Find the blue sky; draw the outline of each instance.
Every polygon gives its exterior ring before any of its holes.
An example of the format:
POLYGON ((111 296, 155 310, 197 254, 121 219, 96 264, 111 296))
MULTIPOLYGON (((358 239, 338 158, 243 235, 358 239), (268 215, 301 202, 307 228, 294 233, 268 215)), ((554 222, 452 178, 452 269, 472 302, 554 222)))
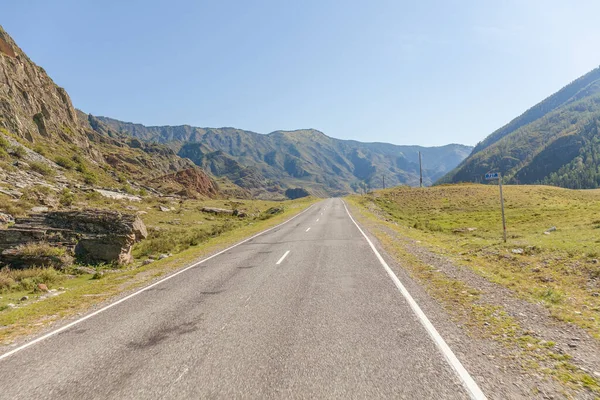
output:
POLYGON ((337 138, 405 144, 438 145, 453 143, 474 144, 539 101, 600 64, 600 23, 600 3, 596 0, 462 0, 381 1, 279 0, 267 1, 115 0, 4 0, 0 22, 33 61, 42 66, 59 85, 67 89, 75 106, 86 112, 149 125, 192 125, 206 127, 232 126, 264 133, 280 129, 315 128, 337 138))

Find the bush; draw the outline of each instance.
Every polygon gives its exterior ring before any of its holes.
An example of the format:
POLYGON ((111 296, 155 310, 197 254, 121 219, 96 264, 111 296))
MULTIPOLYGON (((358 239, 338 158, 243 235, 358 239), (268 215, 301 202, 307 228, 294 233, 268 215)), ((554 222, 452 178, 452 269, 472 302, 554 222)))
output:
POLYGON ((64 269, 70 266, 73 261, 73 257, 69 254, 65 248, 51 245, 45 242, 40 242, 36 243, 30 243, 18 246, 12 256, 11 265, 26 268, 34 266, 35 267, 52 267, 60 269, 64 269))
POLYGON ((8 150, 7 149, 9 148, 10 144, 10 142, 6 139, 5 138, 0 136, 0 149, 8 150))
POLYGON ((85 172, 83 175, 84 182, 87 184, 92 185, 96 184, 98 180, 97 176, 92 172, 85 172))
POLYGON ((55 162, 60 166, 68 170, 72 170, 76 167, 76 163, 72 160, 68 158, 60 156, 55 158, 55 162))
POLYGON ((24 158, 27 154, 27 153, 24 147, 20 146, 13 146, 11 149, 11 153, 16 157, 22 159, 20 158, 24 158))
POLYGON ((43 156, 47 155, 46 148, 39 144, 35 146, 33 150, 37 153, 43 156))
POLYGON ((74 203, 75 199, 75 196, 73 192, 66 188, 64 188, 61 193, 61 196, 59 200, 60 204, 64 206, 70 206, 74 203))
POLYGON ((44 176, 48 177, 55 176, 56 172, 52 167, 45 163, 41 162, 29 162, 30 168, 33 171, 39 173, 44 176))
POLYGON ((42 283, 48 286, 61 281, 65 278, 61 273, 52 268, 12 269, 8 267, 0 268, 0 292, 4 293, 7 292, 28 290, 32 290, 36 288, 38 284, 42 283))

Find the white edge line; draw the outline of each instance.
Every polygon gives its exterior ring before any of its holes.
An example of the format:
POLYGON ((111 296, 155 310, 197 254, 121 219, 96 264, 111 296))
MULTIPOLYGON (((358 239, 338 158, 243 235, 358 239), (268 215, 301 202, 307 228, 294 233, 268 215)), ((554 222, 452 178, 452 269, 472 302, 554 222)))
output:
POLYGON ((402 294, 419 320, 446 360, 456 373, 471 398, 475 400, 485 400, 486 397, 475 381, 461 363, 411 295, 380 254, 372 242, 354 219, 342 199, 347 214, 366 240, 382 265, 398 289, 402 294))
POLYGON ((290 252, 290 250, 286 251, 282 257, 277 261, 276 265, 280 265, 290 252))
POLYGON ((275 226, 262 231, 254 235, 231 246, 195 263, 168 276, 133 293, 114 302, 81 318, 59 328, 42 336, 32 340, 4 354, 0 355, 0 360, 7 358, 12 355, 31 346, 68 329, 125 301, 143 292, 191 269, 240 245, 281 226, 286 224, 307 211, 314 206, 310 205, 309 207, 287 220, 275 226))
POLYGON ((308 232, 311 228, 310 227, 306 229, 306 232, 308 232))

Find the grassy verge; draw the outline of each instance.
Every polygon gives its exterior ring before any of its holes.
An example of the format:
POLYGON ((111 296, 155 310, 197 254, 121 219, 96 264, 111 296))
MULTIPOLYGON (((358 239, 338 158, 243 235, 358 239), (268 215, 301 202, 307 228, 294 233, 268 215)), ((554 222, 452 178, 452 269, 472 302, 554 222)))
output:
POLYGON ((577 324, 598 339, 600 332, 596 319, 599 308, 596 285, 598 265, 595 259, 598 236, 600 191, 574 191, 545 187, 506 187, 509 243, 502 243, 497 187, 478 185, 456 185, 421 189, 397 188, 378 192, 368 196, 353 196, 347 199, 358 211, 359 219, 369 227, 391 254, 403 261, 403 265, 467 330, 473 336, 490 338, 503 344, 522 367, 551 376, 572 389, 586 388, 598 395, 600 391, 598 380, 571 363, 571 355, 555 348, 555 344, 538 337, 522 328, 501 306, 481 301, 481 293, 463 282, 449 277, 423 262, 406 249, 405 243, 398 236, 412 238, 431 251, 445 256, 492 281, 508 287, 521 298, 545 305, 558 320, 577 324), (548 234, 543 233, 552 226, 557 228, 548 234))
MULTIPOLYGON (((93 273, 77 275, 65 275, 48 284, 49 288, 56 291, 46 294, 33 291, 28 286, 24 288, 0 293, 0 344, 5 345, 24 335, 34 334, 49 323, 81 313, 123 292, 139 288, 154 279, 174 271, 195 260, 233 244, 245 238, 282 222, 303 210, 318 199, 306 198, 292 201, 279 202, 257 201, 236 202, 239 208, 243 208, 255 217, 229 222, 236 225, 231 229, 213 230, 235 217, 215 217, 199 211, 199 207, 207 205, 226 207, 231 205, 230 201, 217 200, 203 201, 188 201, 171 205, 175 210, 167 212, 158 211, 157 206, 160 200, 150 199, 135 206, 126 202, 110 202, 111 208, 128 208, 135 207, 148 213, 141 216, 150 229, 157 229, 162 234, 156 237, 168 238, 170 230, 193 231, 198 226, 214 234, 203 236, 203 240, 195 244, 187 242, 183 247, 180 242, 170 249, 176 255, 143 266, 141 261, 149 255, 139 250, 143 242, 133 250, 139 255, 134 264, 122 269, 112 269, 109 265, 97 268, 104 274, 93 273), (283 207, 283 211, 269 218, 264 217, 264 211, 271 207, 283 207), (23 295, 29 298, 22 301, 23 295)), ((157 254, 165 248, 148 250, 151 255, 157 254)), ((95 199, 99 203, 103 203, 104 199, 95 199)))

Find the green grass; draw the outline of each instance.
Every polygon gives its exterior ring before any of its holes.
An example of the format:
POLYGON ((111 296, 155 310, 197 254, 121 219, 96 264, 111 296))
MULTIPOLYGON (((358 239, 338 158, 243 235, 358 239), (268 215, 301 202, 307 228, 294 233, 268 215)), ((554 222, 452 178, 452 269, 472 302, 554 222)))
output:
POLYGON ((477 185, 453 185, 427 188, 397 188, 379 192, 372 196, 352 197, 353 202, 364 207, 374 207, 381 217, 394 222, 393 227, 404 235, 418 240, 438 252, 442 252, 494 282, 501 284, 515 291, 519 296, 534 302, 542 302, 557 319, 578 324, 600 339, 600 320, 595 320, 600 309, 600 263, 597 259, 600 240, 600 232, 597 228, 600 212, 600 190, 572 190, 541 186, 504 186, 508 242, 503 244, 498 190, 497 186, 477 185), (543 233, 554 225, 557 229, 549 234, 543 233), (516 249, 523 249, 523 254, 514 254, 516 249))
POLYGON ((509 187, 507 192, 511 205, 510 219, 520 230, 511 232, 509 243, 503 244, 500 231, 489 228, 494 218, 487 210, 494 202, 486 197, 495 195, 498 188, 473 185, 459 185, 421 189, 399 188, 378 192, 368 196, 351 196, 348 200, 350 204, 358 208, 357 217, 375 235, 390 254, 402 261, 402 266, 438 300, 455 320, 465 327, 470 335, 490 338, 510 348, 514 358, 523 368, 540 372, 553 377, 570 389, 587 389, 600 396, 600 382, 572 363, 570 355, 556 350, 553 343, 532 336, 520 326, 517 320, 506 313, 502 305, 488 304, 477 289, 437 271, 435 267, 424 263, 407 250, 400 236, 415 239, 432 251, 454 260, 457 265, 463 265, 491 280, 509 287, 518 295, 532 302, 541 302, 559 319, 579 325, 596 337, 600 334, 594 317, 600 309, 598 299, 591 284, 595 279, 589 270, 597 271, 600 266, 593 263, 594 252, 589 250, 598 238, 592 236, 594 213, 600 202, 600 191, 579 192, 545 187, 509 187), (552 224, 529 215, 546 211, 547 206, 556 216, 552 224), (557 226, 557 232, 544 236, 543 231, 553 225, 557 226), (516 247, 525 249, 523 255, 514 255, 511 250, 516 247), (560 234, 563 229, 570 232, 559 240, 550 236, 560 234), (466 227, 478 228, 470 232, 466 227))

